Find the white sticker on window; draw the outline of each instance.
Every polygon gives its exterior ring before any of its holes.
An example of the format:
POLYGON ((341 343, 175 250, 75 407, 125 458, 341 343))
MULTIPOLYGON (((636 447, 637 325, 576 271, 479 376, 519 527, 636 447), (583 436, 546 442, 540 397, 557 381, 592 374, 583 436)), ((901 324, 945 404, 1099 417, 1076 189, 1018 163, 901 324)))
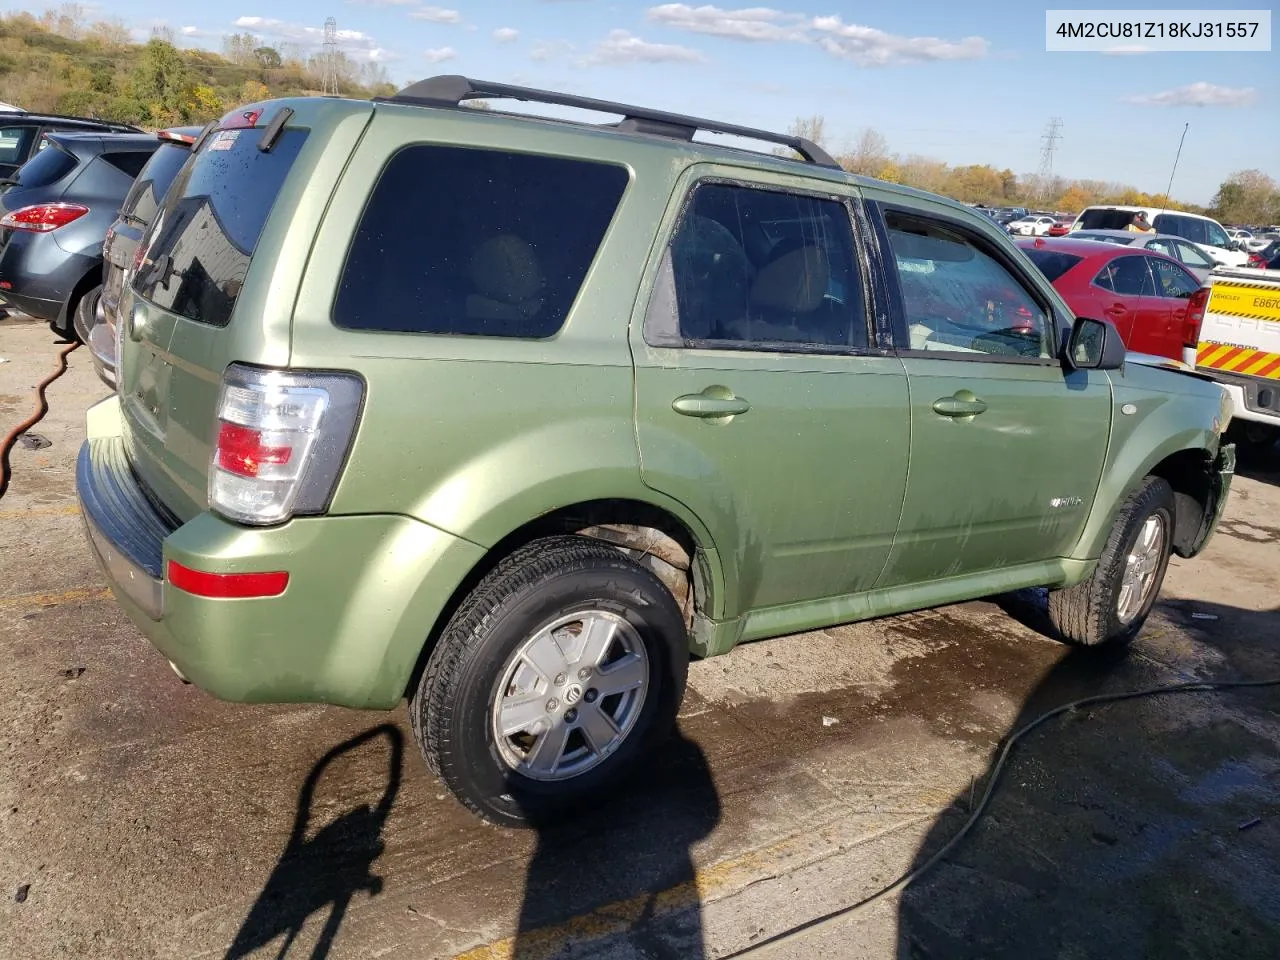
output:
POLYGON ((222 151, 231 150, 241 131, 239 130, 224 130, 217 133, 209 145, 209 150, 218 150, 222 151))

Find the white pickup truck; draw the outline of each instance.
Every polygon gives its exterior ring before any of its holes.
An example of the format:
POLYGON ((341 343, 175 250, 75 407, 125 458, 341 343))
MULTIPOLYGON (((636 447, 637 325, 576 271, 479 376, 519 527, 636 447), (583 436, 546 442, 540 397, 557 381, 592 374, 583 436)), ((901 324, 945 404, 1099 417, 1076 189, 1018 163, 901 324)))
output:
POLYGON ((1226 388, 1233 401, 1233 427, 1239 438, 1250 444, 1270 446, 1280 437, 1280 270, 1218 267, 1210 276, 1211 292, 1201 329, 1195 360, 1197 370, 1210 376, 1226 388))

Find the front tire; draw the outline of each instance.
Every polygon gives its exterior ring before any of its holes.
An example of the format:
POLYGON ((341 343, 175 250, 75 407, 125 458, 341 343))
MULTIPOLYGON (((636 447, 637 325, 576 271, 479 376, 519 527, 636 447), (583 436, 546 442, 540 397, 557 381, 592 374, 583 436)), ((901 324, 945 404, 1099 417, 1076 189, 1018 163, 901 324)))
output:
POLYGON ((1048 615, 1063 639, 1076 644, 1092 646, 1108 643, 1127 643, 1135 637, 1144 624, 1159 593, 1167 569, 1174 527, 1174 493, 1165 479, 1149 476, 1122 504, 1094 573, 1076 586, 1049 592, 1048 615))
POLYGON ((586 804, 597 804, 670 732, 683 696, 688 666, 687 632, 677 604, 660 579, 613 547, 581 536, 541 539, 512 553, 482 580, 451 618, 431 656, 409 706, 412 729, 428 765, 464 805, 486 820, 505 826, 542 826, 586 804))

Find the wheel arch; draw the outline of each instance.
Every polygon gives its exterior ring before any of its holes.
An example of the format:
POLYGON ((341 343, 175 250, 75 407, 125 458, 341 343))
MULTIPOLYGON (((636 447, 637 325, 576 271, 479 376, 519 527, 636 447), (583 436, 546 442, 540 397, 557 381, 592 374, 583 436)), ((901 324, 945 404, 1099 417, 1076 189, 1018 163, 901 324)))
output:
POLYGON ((651 570, 671 592, 690 629, 691 652, 699 653, 693 641, 700 620, 712 619, 723 599, 725 574, 710 535, 695 522, 664 506, 634 498, 602 498, 571 503, 543 514, 516 527, 488 548, 456 587, 425 636, 422 648, 405 686, 405 697, 411 696, 440 637, 455 612, 480 581, 506 557, 532 541, 558 535, 578 534, 609 543, 651 570))

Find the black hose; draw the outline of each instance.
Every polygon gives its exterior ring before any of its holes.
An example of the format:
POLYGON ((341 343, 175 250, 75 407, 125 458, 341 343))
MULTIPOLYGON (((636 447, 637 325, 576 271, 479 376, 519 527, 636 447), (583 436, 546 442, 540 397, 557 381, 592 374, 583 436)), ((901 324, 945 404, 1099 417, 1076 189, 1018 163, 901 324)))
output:
POLYGON ((1167 694, 1280 686, 1280 678, 1264 680, 1242 681, 1191 681, 1113 694, 1097 695, 1070 702, 1043 713, 1010 735, 1006 741, 992 770, 982 798, 960 829, 932 856, 891 883, 856 902, 811 919, 733 952, 721 955, 717 960, 732 960, 792 938, 804 932, 854 912, 917 880, 943 860, 975 826, 985 813, 1013 747, 1023 737, 1049 720, 1083 707, 1167 694))

